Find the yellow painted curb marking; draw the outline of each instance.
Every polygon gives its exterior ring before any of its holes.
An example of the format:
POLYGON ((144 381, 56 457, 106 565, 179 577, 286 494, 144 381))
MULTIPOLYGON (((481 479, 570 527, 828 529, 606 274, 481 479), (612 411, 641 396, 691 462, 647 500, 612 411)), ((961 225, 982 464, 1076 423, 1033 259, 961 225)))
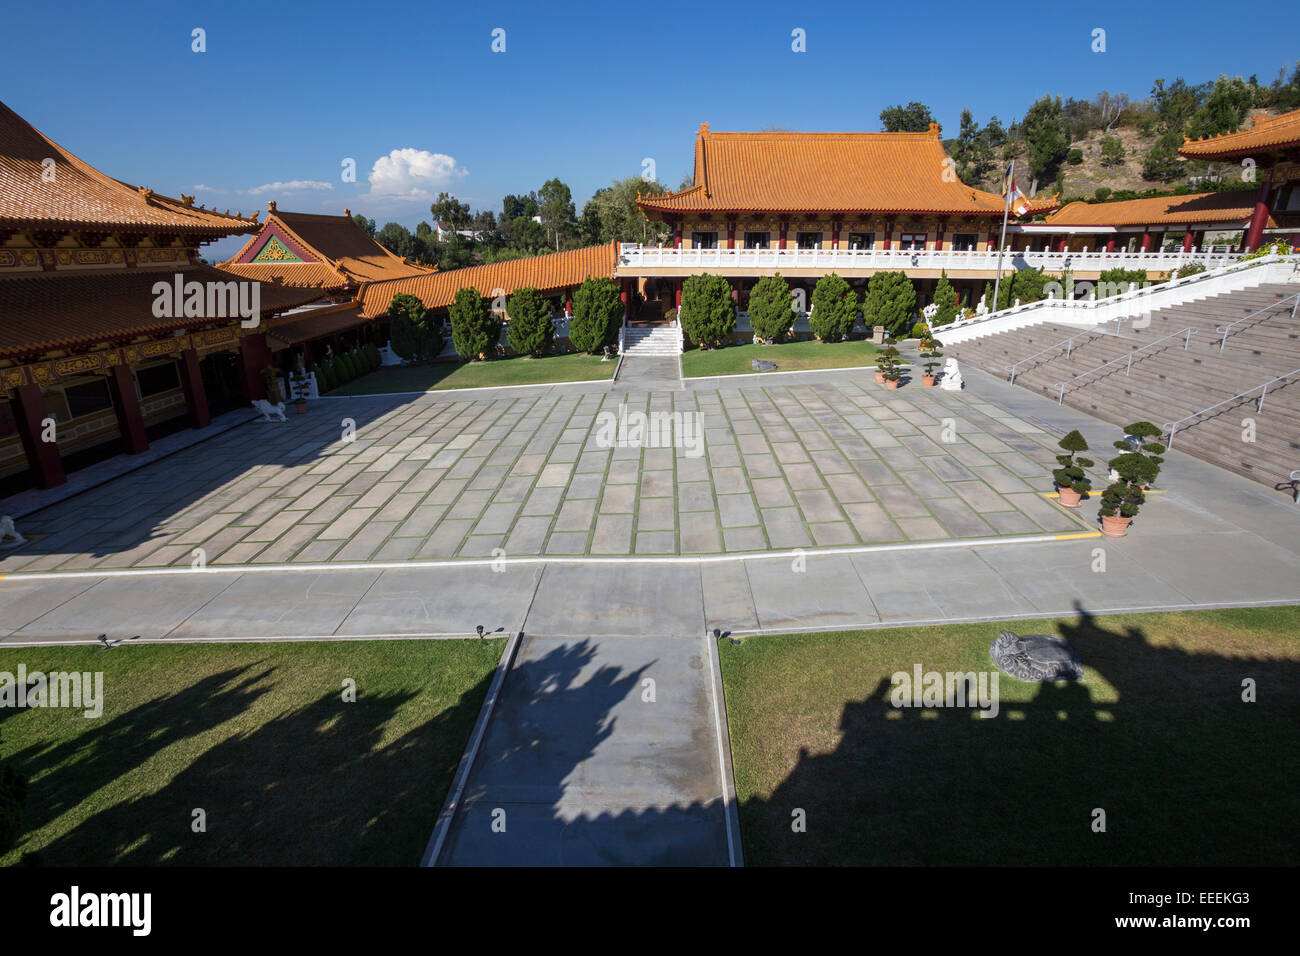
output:
POLYGON ((1089 531, 1091 532, 1071 533, 1063 533, 1055 535, 1055 540, 1067 540, 1098 537, 1102 535, 1100 531, 1089 531))

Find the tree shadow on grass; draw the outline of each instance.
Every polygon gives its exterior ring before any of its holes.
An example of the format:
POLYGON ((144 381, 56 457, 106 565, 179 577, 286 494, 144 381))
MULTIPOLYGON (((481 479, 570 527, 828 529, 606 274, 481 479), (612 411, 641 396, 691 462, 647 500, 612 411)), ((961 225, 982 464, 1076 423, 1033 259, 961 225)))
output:
MULTIPOLYGON (((485 693, 490 674, 450 705, 395 739, 384 742, 385 727, 399 709, 412 704, 419 691, 359 695, 355 703, 346 703, 334 691, 215 744, 181 769, 159 790, 108 805, 41 849, 48 865, 414 865, 418 860, 485 693), (196 808, 204 812, 206 832, 193 831, 196 808)), ((186 733, 194 735, 240 714, 253 697, 270 689, 256 684, 271 676, 266 670, 231 688, 220 689, 236 672, 214 675, 175 697, 153 702, 123 716, 120 736, 149 741, 148 747, 125 740, 116 746, 97 743, 99 731, 88 731, 66 746, 95 753, 104 770, 87 777, 76 762, 58 773, 59 785, 74 786, 77 791, 44 808, 50 794, 34 786, 27 806, 47 820, 124 772, 116 756, 125 751, 133 767, 181 734, 177 728, 189 721, 186 733), (189 709, 199 709, 200 717, 190 720, 189 709)))
MULTIPOLYGON (((1193 652, 1152 644, 1140 627, 1114 631, 1077 605, 1078 619, 1058 629, 1084 662, 1085 683, 1040 684, 1023 703, 1008 700, 1009 688, 1028 686, 1002 674, 1001 713, 983 720, 968 708, 895 709, 886 678, 865 699, 844 705, 840 723, 842 738, 833 752, 815 755, 803 751, 792 771, 766 799, 750 798, 739 808, 748 864, 835 865, 1215 865, 1291 864, 1300 848, 1294 821, 1300 813, 1300 798, 1289 771, 1300 755, 1294 728, 1300 715, 1300 663, 1286 658, 1193 652), (1098 701, 1089 669, 1117 691, 1116 701, 1098 701), (1242 680, 1257 681, 1259 703, 1242 702, 1242 680), (792 812, 806 811, 807 832, 792 831, 792 812), (1096 809, 1106 812, 1106 833, 1092 830, 1096 809)), ((924 669, 940 669, 942 663, 925 659, 924 669)))

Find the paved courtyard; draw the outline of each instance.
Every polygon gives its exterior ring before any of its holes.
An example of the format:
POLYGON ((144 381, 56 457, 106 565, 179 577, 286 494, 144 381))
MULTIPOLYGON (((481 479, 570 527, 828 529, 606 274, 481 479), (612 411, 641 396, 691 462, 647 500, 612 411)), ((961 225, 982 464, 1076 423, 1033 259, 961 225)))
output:
MULTIPOLYGON (((285 424, 252 422, 21 520, 21 530, 33 541, 0 559, 0 572, 191 566, 199 557, 209 566, 536 556, 697 555, 1083 531, 1085 524, 1044 497, 1057 435, 967 393, 912 389, 890 394, 861 374, 802 384, 750 379, 671 392, 620 392, 603 389, 528 389, 486 397, 377 397, 320 401, 285 424), (610 447, 614 421, 635 422, 638 411, 653 425, 658 413, 677 413, 678 429, 701 423, 704 440, 689 447, 610 447)), ((666 426, 649 441, 670 439, 666 426)))

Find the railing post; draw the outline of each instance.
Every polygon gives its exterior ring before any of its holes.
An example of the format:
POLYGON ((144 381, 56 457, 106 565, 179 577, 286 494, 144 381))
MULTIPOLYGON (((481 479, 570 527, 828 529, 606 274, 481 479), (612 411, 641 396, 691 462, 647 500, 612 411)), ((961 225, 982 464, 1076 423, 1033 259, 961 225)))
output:
POLYGON ((1265 383, 1261 390, 1261 396, 1257 405, 1257 413, 1262 412, 1262 407, 1269 383, 1265 383))
POLYGON ((1061 383, 1059 387, 1058 394, 1058 406, 1063 405, 1063 396, 1065 385, 1065 383, 1061 383))
POLYGON ((1187 330, 1187 334, 1185 338, 1185 345, 1184 347, 1186 351, 1189 346, 1190 340, 1190 336, 1194 330, 1190 326, 1187 330))
POLYGON ((1133 354, 1131 350, 1128 356, 1128 360, 1126 366, 1126 378, 1131 370, 1131 362, 1133 354))
POLYGON ((1172 423, 1170 429, 1168 446, 1169 450, 1173 448, 1174 439, 1174 435, 1177 427, 1177 423, 1172 423))

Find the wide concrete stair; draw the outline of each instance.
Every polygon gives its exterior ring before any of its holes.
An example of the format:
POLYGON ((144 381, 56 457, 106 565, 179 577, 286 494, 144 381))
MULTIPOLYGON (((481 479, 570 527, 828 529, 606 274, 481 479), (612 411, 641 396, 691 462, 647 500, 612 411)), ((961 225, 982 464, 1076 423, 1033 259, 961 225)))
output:
MULTIPOLYGON (((1300 469, 1300 375, 1268 386, 1261 411, 1257 409, 1262 385, 1270 379, 1300 369, 1300 321, 1291 316, 1299 286, 1277 284, 1217 296, 1091 329, 1045 323, 944 348, 945 354, 1005 378, 1016 364, 1014 382, 1119 426, 1141 418, 1162 425, 1195 415, 1177 426, 1173 447, 1274 487, 1285 485, 1292 470, 1300 469), (1253 419, 1253 442, 1250 437, 1246 419, 1253 419)), ((1093 442, 1105 456, 1111 449, 1093 442)))
POLYGON ((647 327, 628 327, 623 330, 624 354, 631 356, 648 356, 652 355, 669 356, 679 355, 681 350, 678 332, 674 326, 666 324, 647 327))

